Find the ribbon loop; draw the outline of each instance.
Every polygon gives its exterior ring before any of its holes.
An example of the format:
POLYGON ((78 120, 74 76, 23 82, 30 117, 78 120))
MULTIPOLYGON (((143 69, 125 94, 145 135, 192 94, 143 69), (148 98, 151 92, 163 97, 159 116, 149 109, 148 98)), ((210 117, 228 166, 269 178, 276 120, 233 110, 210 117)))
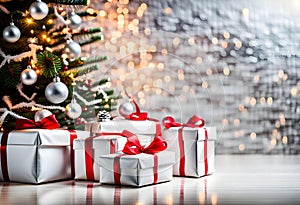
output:
POLYGON ((123 152, 123 153, 131 155, 134 155, 142 153, 150 154, 154 154, 162 151, 166 149, 167 148, 167 144, 165 140, 160 136, 156 136, 149 146, 145 147, 142 146, 137 136, 127 130, 124 130, 121 135, 127 137, 127 141, 124 147, 123 152))
POLYGON ((57 120, 56 119, 54 114, 53 114, 49 116, 44 118, 39 122, 34 122, 33 120, 25 119, 18 119, 16 120, 16 124, 15 128, 16 130, 27 129, 39 128, 44 129, 56 129, 60 127, 60 126, 57 120))
POLYGON ((163 118, 162 122, 165 127, 165 128, 169 129, 171 127, 184 127, 199 128, 203 127, 205 123, 204 119, 203 119, 196 115, 194 115, 186 122, 188 123, 182 123, 176 122, 174 118, 170 116, 165 116, 167 117, 163 118), (200 124, 196 124, 199 123, 200 121, 200 124))

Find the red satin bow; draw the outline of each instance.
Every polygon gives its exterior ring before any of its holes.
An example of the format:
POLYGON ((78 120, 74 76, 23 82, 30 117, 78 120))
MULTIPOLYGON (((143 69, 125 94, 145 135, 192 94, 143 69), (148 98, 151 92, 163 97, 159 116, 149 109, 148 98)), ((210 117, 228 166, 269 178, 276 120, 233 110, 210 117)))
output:
POLYGON ((196 115, 194 115, 186 122, 188 123, 180 123, 175 121, 173 117, 169 116, 163 118, 162 122, 163 124, 167 129, 171 127, 184 127, 199 128, 203 127, 205 123, 204 119, 203 119, 196 115), (196 123, 200 122, 200 124, 196 124, 196 123))
POLYGON ((39 122, 34 122, 33 120, 25 119, 17 119, 16 122, 16 126, 15 128, 16 130, 25 129, 39 128, 44 129, 55 129, 61 127, 56 119, 54 114, 53 114, 49 116, 44 118, 39 122))
POLYGON ((166 149, 167 148, 167 144, 165 140, 160 136, 156 136, 149 146, 145 147, 141 146, 141 145, 137 136, 134 134, 126 130, 124 130, 121 135, 127 137, 127 141, 124 147, 123 152, 123 153, 131 155, 134 155, 142 153, 153 154, 160 152, 166 149))

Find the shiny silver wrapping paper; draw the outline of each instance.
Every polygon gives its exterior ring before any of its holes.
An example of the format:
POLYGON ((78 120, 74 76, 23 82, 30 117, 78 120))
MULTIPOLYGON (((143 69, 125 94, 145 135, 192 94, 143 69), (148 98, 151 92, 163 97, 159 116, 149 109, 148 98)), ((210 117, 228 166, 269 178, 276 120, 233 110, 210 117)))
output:
MULTIPOLYGON (((143 153, 136 155, 125 155, 121 157, 120 162, 120 181, 121 185, 135 186, 138 187, 153 184, 154 178, 154 156, 151 154, 147 154, 143 153)), ((162 182, 168 181, 172 180, 172 168, 175 158, 174 152, 163 151, 157 154, 158 158, 158 169, 157 167, 158 178, 157 183, 162 182)), ((121 154, 111 154, 109 155, 104 155, 100 156, 100 173, 101 171, 100 179, 100 183, 107 184, 115 184, 114 173, 114 160, 116 156, 121 154)))
MULTIPOLYGON (((205 174, 204 151, 204 147, 205 133, 203 128, 194 128, 185 127, 183 130, 183 141, 185 160, 185 176, 198 177, 204 176, 205 174)), ((172 127, 163 131, 163 138, 167 141, 168 145, 167 150, 175 152, 175 163, 173 167, 173 175, 180 176, 179 168, 180 156, 180 151, 178 137, 179 127, 172 127)), ((208 174, 212 174, 215 170, 214 164, 215 148, 215 142, 217 138, 216 133, 216 127, 206 127, 208 133, 207 150, 208 174)))
MULTIPOLYGON (((28 130, 10 131, 8 138, 6 151, 7 155, 7 167, 10 181, 36 184, 58 180, 69 179, 71 178, 70 143, 70 132, 66 130, 29 129, 28 130)), ((89 137, 89 132, 81 131, 76 131, 77 137, 82 138, 89 137)), ((0 181, 3 181, 2 169, 0 166, 0 181)), ((2 133, 0 133, 0 139, 2 139, 2 133)))

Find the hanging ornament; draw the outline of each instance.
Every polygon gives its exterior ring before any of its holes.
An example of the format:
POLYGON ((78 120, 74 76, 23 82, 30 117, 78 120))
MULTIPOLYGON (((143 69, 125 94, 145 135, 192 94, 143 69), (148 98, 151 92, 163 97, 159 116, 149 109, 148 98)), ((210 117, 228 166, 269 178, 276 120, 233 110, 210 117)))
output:
POLYGON ((48 101, 55 104, 58 104, 66 100, 68 96, 68 89, 66 85, 64 83, 60 82, 60 78, 59 77, 55 77, 53 82, 47 85, 46 89, 45 90, 45 95, 48 101))
POLYGON ((111 120, 111 116, 110 113, 104 110, 100 111, 99 111, 97 115, 97 121, 102 122, 106 121, 110 121, 111 120))
POLYGON ((14 42, 18 41, 21 35, 21 33, 19 29, 15 26, 13 22, 11 22, 9 27, 8 25, 3 31, 3 37, 6 41, 10 43, 14 43, 14 42))
POLYGON ((23 72, 22 70, 21 76, 21 80, 24 85, 30 85, 34 84, 37 80, 37 73, 30 67, 32 66, 27 66, 27 70, 26 68, 23 72))
POLYGON ((77 118, 81 115, 82 111, 82 109, 80 105, 76 102, 75 98, 74 97, 71 101, 71 103, 70 103, 66 106, 66 110, 65 111, 68 117, 72 119, 76 119, 77 118))
POLYGON ((75 42, 71 39, 69 39, 63 50, 63 54, 66 54, 68 58, 72 60, 78 58, 80 56, 81 52, 81 48, 79 44, 75 42))
POLYGON ((123 116, 127 116, 134 112, 135 109, 132 103, 128 102, 125 102, 121 104, 118 109, 120 114, 123 116))
POLYGON ((44 18, 48 15, 49 9, 46 3, 42 2, 41 0, 37 0, 37 1, 31 4, 30 9, 30 14, 32 17, 32 18, 36 20, 40 20, 44 18))
POLYGON ((79 27, 81 25, 82 21, 81 17, 74 12, 72 12, 70 17, 69 18, 70 21, 69 26, 70 28, 75 29, 79 27))
POLYGON ((39 122, 43 120, 45 118, 53 114, 50 112, 51 111, 44 109, 42 109, 40 110, 35 113, 34 120, 35 122, 39 122))

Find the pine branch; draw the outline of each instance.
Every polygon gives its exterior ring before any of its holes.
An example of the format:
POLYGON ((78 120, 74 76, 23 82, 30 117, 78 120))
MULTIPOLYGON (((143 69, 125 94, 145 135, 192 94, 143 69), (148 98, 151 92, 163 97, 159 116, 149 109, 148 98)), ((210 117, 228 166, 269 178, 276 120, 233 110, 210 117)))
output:
POLYGON ((58 4, 73 5, 87 5, 87 0, 44 0, 45 3, 54 3, 58 4))
POLYGON ((99 69, 99 66, 97 65, 94 65, 90 66, 86 68, 81 67, 77 68, 78 70, 77 76, 76 77, 84 75, 93 71, 95 71, 99 69))
POLYGON ((78 43, 82 46, 93 43, 100 40, 103 40, 103 36, 102 35, 100 36, 94 36, 92 37, 88 40, 84 41, 80 43, 78 43))

